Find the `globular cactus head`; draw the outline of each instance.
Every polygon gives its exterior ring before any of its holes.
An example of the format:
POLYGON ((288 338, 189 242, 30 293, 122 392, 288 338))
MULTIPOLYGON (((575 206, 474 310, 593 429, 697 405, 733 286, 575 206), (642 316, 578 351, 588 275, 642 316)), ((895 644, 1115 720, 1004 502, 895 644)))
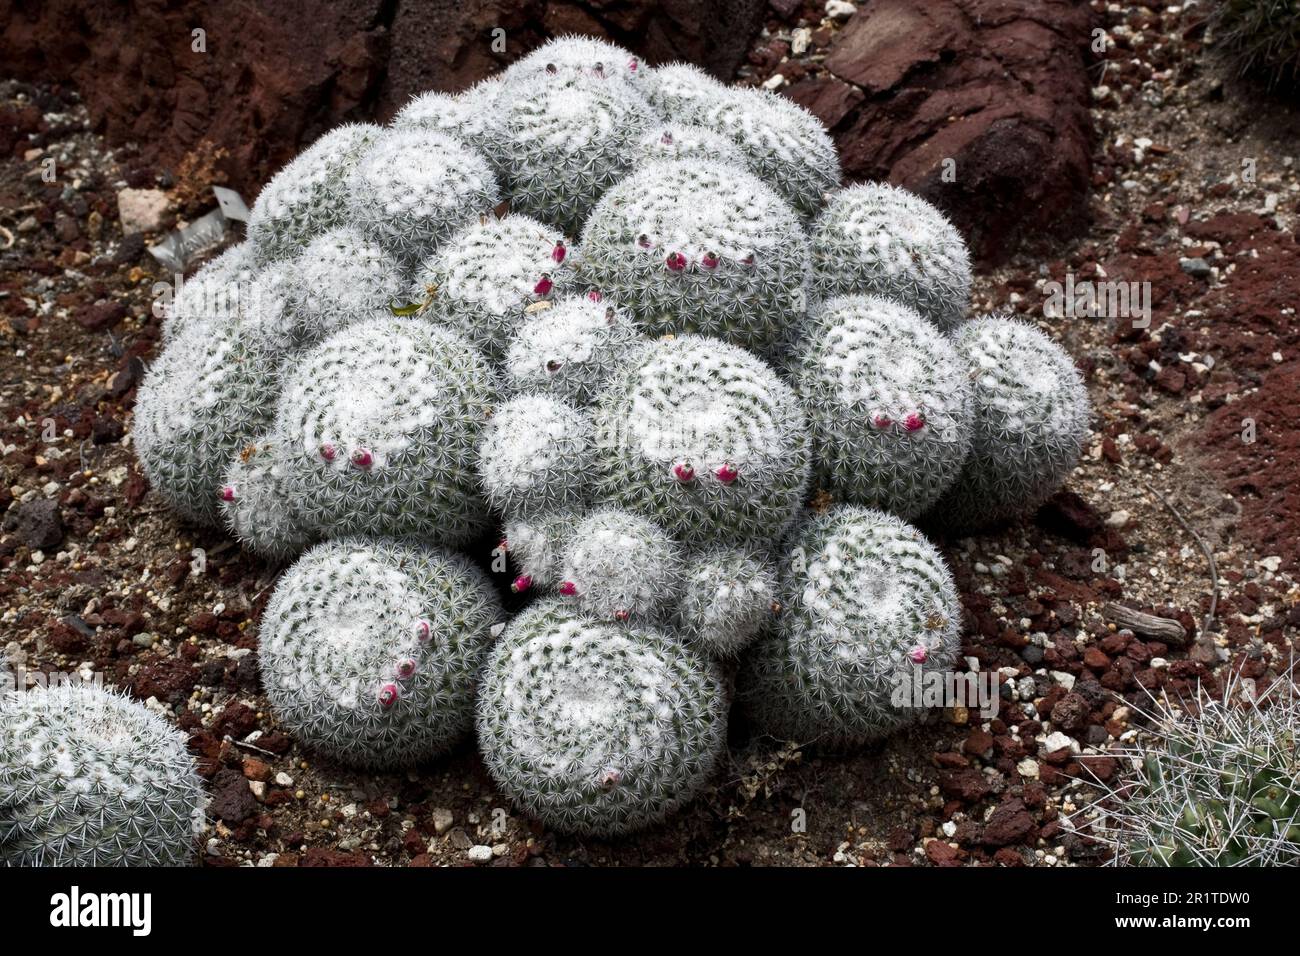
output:
POLYGON ((272 561, 280 562, 298 555, 311 543, 313 531, 294 507, 286 482, 288 467, 286 459, 287 441, 273 433, 258 437, 242 448, 228 468, 218 496, 225 526, 244 548, 272 561))
POLYGON ((619 84, 547 84, 529 88, 526 94, 500 99, 490 158, 514 209, 575 237, 601 196, 629 172, 637 155, 636 143, 657 118, 638 92, 619 84))
POLYGON ((488 215, 460 230, 417 270, 410 294, 412 300, 430 302, 428 313, 436 321, 464 335, 492 361, 500 361, 512 333, 532 314, 529 310, 575 289, 576 283, 570 251, 563 234, 524 215, 507 215, 501 219, 488 215))
POLYGON ((486 505, 479 492, 473 454, 494 398, 489 368, 482 356, 460 337, 419 320, 387 316, 351 325, 304 354, 289 367, 276 412, 275 430, 286 440, 285 482, 292 506, 309 526, 325 537, 352 534, 414 536, 433 544, 456 545, 469 541, 487 525, 486 505))
POLYGON ((731 163, 700 164, 665 161, 646 164, 606 193, 586 224, 582 238, 582 278, 633 312, 651 334, 694 332, 711 335, 762 352, 775 346, 788 325, 802 315, 807 305, 808 245, 796 215, 764 182, 731 163))
POLYGON ((691 800, 709 779, 724 748, 726 710, 720 674, 703 654, 658 631, 590 620, 553 599, 531 605, 511 622, 485 663, 477 708, 477 734, 487 767, 503 793, 527 813, 557 831, 611 838, 658 822, 691 800))
POLYGON ((1075 466, 1089 431, 1090 406, 1081 376, 1067 352, 1033 326, 1009 317, 990 316, 965 324, 955 339, 956 349, 968 366, 973 388, 972 446, 959 476, 933 509, 934 516, 951 529, 965 532, 1032 512, 1057 490, 1075 466))
POLYGON ((748 548, 716 548, 692 552, 685 562, 681 596, 676 609, 678 633, 713 657, 722 660, 732 660, 761 633, 776 612, 777 573, 772 561, 760 550, 748 548))
POLYGON ((259 659, 263 684, 277 719, 309 748, 346 764, 377 768, 408 767, 449 751, 472 727, 476 675, 504 613, 487 576, 462 557, 402 542, 370 539, 343 539, 320 544, 302 556, 281 578, 269 602, 261 625, 259 659))
POLYGON ((503 514, 524 516, 583 506, 594 482, 596 464, 593 457, 594 425, 589 413, 548 395, 522 394, 497 407, 484 430, 477 449, 478 468, 482 489, 489 503, 503 514))
POLYGON ((431 91, 414 96, 393 118, 392 127, 398 129, 424 129, 447 135, 485 154, 491 147, 492 114, 495 107, 495 100, 502 87, 500 78, 487 78, 465 91, 454 94, 431 91))
POLYGON ((957 658, 960 606, 952 578, 939 552, 912 527, 894 516, 857 506, 837 506, 808 520, 787 542, 788 549, 782 561, 778 600, 782 608, 770 633, 748 651, 736 688, 759 733, 802 742, 818 741, 837 746, 856 746, 881 737, 920 716, 920 700, 906 707, 892 703, 897 689, 914 680, 914 672, 946 671, 957 658))
POLYGON ((430 256, 457 228, 492 210, 500 201, 499 186, 486 161, 479 154, 446 135, 425 129, 405 128, 387 130, 361 158, 347 181, 348 219, 395 258, 408 274, 430 256))
POLYGON ((762 89, 728 88, 715 96, 705 97, 681 119, 719 132, 739 146, 751 171, 774 189, 800 215, 806 218, 816 215, 823 207, 826 195, 839 187, 841 173, 835 145, 822 124, 814 115, 790 99, 762 89))
POLYGON ((681 123, 665 123, 653 126, 640 139, 637 145, 641 163, 664 160, 689 162, 705 165, 730 163, 740 168, 747 168, 746 159, 740 148, 731 140, 709 128, 681 123))
POLYGON ((527 316, 517 328, 507 351, 504 366, 507 387, 510 391, 544 393, 578 405, 591 405, 608 381, 623 367, 629 355, 642 341, 636 324, 627 311, 617 307, 597 291, 558 299, 552 308, 527 316))
POLYGON ((952 332, 965 320, 970 298, 971 270, 967 247, 959 232, 936 208, 912 192, 882 182, 850 186, 834 193, 812 228, 813 293, 821 300, 841 295, 868 294, 894 299, 908 305, 945 332, 952 332))
POLYGON ((161 330, 165 343, 187 328, 198 323, 207 326, 235 321, 256 270, 253 260, 252 242, 245 241, 226 250, 201 267, 191 278, 182 281, 180 291, 168 306, 161 330))
POLYGON ((601 463, 600 496, 654 521, 677 539, 692 546, 733 547, 778 539, 800 509, 810 471, 805 419, 793 391, 767 365, 743 349, 713 339, 690 335, 649 343, 640 350, 602 396, 597 412, 597 440, 601 463))
POLYGON ((810 422, 815 474, 836 500, 880 508, 909 519, 931 506, 959 475, 971 443, 972 390, 965 363, 950 342, 912 309, 897 302, 870 296, 847 296, 828 300, 810 313, 793 356, 792 377, 810 422))
POLYGON ((254 203, 248 223, 248 237, 251 243, 254 263, 262 265, 296 256, 316 236, 330 228, 344 224, 348 217, 349 179, 358 162, 385 132, 379 126, 363 124, 343 124, 327 133, 287 165, 264 187, 254 203))
POLYGON ((149 482, 182 516, 207 525, 218 523, 219 494, 228 463, 269 425, 278 388, 277 356, 264 346, 262 338, 236 322, 217 326, 194 325, 177 334, 150 366, 137 393, 133 439, 136 455, 149 482))
POLYGON ((572 528, 562 553, 560 593, 593 618, 643 626, 662 622, 680 587, 683 554, 676 542, 659 527, 647 519, 617 508, 602 508, 587 515, 572 528))
POLYGON ((27 691, 0 695, 0 866, 185 866, 195 861, 197 836, 203 825, 205 797, 185 735, 135 701, 94 684, 57 683, 27 691))
POLYGON ((637 56, 620 46, 592 37, 567 35, 551 39, 510 66, 501 76, 502 86, 518 95, 529 95, 542 86, 588 86, 621 88, 639 94, 647 86, 650 70, 637 56))
POLYGON ((582 519, 579 512, 561 511, 527 516, 508 515, 505 524, 503 542, 519 573, 512 584, 512 588, 517 594, 533 589, 557 589, 562 581, 562 563, 564 548, 574 527, 582 519))
POLYGON ((654 109, 667 121, 679 123, 692 123, 703 114, 705 107, 721 99, 729 89, 726 85, 693 64, 677 62, 654 68, 649 74, 646 84, 646 97, 654 109))

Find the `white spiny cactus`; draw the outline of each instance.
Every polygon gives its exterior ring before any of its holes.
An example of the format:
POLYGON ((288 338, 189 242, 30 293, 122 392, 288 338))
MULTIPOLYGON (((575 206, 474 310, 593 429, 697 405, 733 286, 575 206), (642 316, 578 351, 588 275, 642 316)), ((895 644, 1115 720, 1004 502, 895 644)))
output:
POLYGON ((636 323, 626 311, 618 308, 596 291, 558 299, 553 307, 530 315, 517 327, 507 352, 504 366, 507 386, 511 391, 545 393, 578 405, 591 405, 606 384, 625 364, 630 355, 642 341, 636 323))
POLYGON ((490 504, 503 514, 524 516, 583 506, 589 497, 596 467, 593 454, 594 426, 589 413, 550 396, 526 394, 514 397, 496 408, 478 444, 478 467, 482 488, 490 504))
POLYGON ((629 622, 642 626, 663 623, 673 599, 680 589, 683 555, 680 547, 667 533, 647 519, 620 509, 603 508, 588 515, 575 525, 570 533, 561 558, 561 583, 558 590, 595 619, 629 622))
POLYGON ((686 561, 681 598, 677 608, 677 627, 682 636, 698 645, 713 657, 724 660, 733 659, 760 634, 761 630, 772 620, 776 609, 777 576, 772 561, 758 549, 714 548, 691 552, 686 561))
POLYGON ((692 162, 704 165, 730 163, 740 168, 747 168, 746 156, 735 142, 709 128, 681 123, 665 123, 653 126, 638 142, 639 163, 663 160, 692 162))
POLYGON ((695 65, 677 62, 655 68, 650 71, 646 85, 646 96, 653 108, 667 121, 678 123, 691 123, 704 112, 705 108, 721 99, 728 90, 727 86, 695 65))

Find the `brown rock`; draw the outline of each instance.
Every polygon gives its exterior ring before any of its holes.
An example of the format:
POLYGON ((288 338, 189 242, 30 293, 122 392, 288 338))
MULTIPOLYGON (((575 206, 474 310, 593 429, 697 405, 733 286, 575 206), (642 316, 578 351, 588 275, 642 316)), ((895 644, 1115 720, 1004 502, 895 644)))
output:
POLYGON ((995 809, 984 829, 983 842, 990 846, 1004 846, 1015 843, 1024 843, 1036 829, 1034 821, 1019 798, 1007 798, 995 809))

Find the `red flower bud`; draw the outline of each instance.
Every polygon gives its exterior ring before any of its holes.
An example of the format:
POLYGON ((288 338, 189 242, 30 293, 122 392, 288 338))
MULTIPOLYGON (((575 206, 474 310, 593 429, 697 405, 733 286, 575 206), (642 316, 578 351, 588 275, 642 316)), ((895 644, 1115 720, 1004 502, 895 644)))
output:
POLYGON ((903 424, 906 431, 911 432, 917 431, 924 427, 925 421, 922 415, 918 412, 913 412, 906 417, 903 424))
POLYGON ((554 285, 548 275, 544 274, 536 284, 533 290, 535 294, 543 296, 549 294, 554 285))
POLYGON ((400 696, 400 691, 396 684, 390 683, 383 686, 379 693, 378 698, 380 705, 386 709, 390 708, 396 703, 400 696))
POLYGON ((715 476, 722 482, 729 485, 737 479, 738 475, 738 469, 729 462, 718 467, 714 472, 715 476))
POLYGON ((517 576, 511 584, 511 589, 513 593, 522 593, 528 590, 532 584, 532 577, 526 574, 517 576))
POLYGON ((326 442, 321 444, 319 452, 324 461, 331 462, 337 457, 337 447, 332 443, 326 442))
POLYGON ((236 497, 235 488, 231 485, 225 485, 220 489, 219 496, 220 500, 224 502, 233 502, 236 497))
POLYGON ((689 463, 683 462, 675 465, 673 469, 673 474, 679 482, 686 483, 692 482, 695 477, 695 470, 689 463))
POLYGON ((708 269, 714 269, 719 265, 720 261, 719 257, 714 252, 708 252, 701 258, 701 265, 708 269))
POLYGON ((687 264, 685 256, 678 252, 673 252, 668 255, 666 259, 666 265, 669 270, 675 272, 680 272, 684 270, 687 264))
POLYGON ((363 470, 369 470, 373 464, 373 454, 367 449, 363 448, 359 448, 352 452, 350 459, 353 465, 363 470))
POLYGON ((551 253, 551 258, 558 264, 563 262, 567 254, 567 248, 562 240, 556 243, 551 253))
POLYGON ((566 580, 561 583, 558 590, 561 595, 568 596, 574 596, 577 592, 577 588, 574 582, 566 580))

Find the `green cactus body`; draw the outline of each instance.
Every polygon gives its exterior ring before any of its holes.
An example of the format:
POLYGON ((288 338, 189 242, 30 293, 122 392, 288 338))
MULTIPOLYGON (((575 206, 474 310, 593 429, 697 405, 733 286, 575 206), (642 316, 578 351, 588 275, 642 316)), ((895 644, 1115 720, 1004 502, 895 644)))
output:
POLYGON ((524 215, 509 215, 499 219, 489 216, 461 229, 418 270, 409 295, 415 301, 429 301, 428 313, 436 321, 462 334, 494 362, 500 362, 511 335, 540 305, 575 289, 576 282, 569 253, 562 234, 524 215))
POLYGON ((947 671, 957 658, 960 608, 952 578, 938 551, 911 526, 891 515, 857 506, 838 506, 811 518, 791 536, 781 568, 778 600, 782 608, 770 636, 759 639, 746 656, 736 688, 759 733, 802 742, 818 741, 835 746, 856 746, 883 737, 920 716, 920 702, 899 707, 893 695, 914 680, 914 672, 947 671))
POLYGON ((812 228, 813 295, 822 300, 841 295, 868 294, 894 299, 913 308, 945 332, 953 332, 965 319, 969 303, 971 275, 968 252, 960 234, 937 209, 918 196, 883 182, 850 186, 834 193, 812 228))
POLYGON ((261 626, 259 659, 264 687, 276 716, 305 746, 340 762, 364 767, 387 768, 412 766, 447 752, 471 729, 476 676, 504 614, 488 578, 464 558, 402 542, 367 539, 342 539, 313 547, 283 575, 268 605, 261 626))
POLYGON ((585 613, 598 620, 610 620, 642 626, 663 624, 667 619, 668 611, 680 588, 683 554, 678 544, 658 526, 643 517, 615 508, 602 508, 587 515, 571 529, 561 557, 561 591, 585 613))
POLYGON ((345 223, 348 217, 348 182, 359 161, 383 134, 382 128, 370 124, 344 124, 326 134, 281 170, 262 190, 252 208, 248 224, 248 237, 251 242, 254 262, 260 266, 296 256, 320 233, 345 223))
POLYGON ((764 552, 755 549, 717 548, 692 552, 686 561, 680 600, 676 608, 678 633, 719 660, 732 660, 753 641, 772 619, 777 590, 777 571, 764 552))
POLYGON ((582 506, 588 498, 592 486, 594 426, 589 413, 546 395, 519 395, 498 406, 484 430, 478 446, 478 468, 482 488, 490 505, 506 515, 528 515, 582 506))
POLYGON ((650 72, 646 90, 647 99, 655 110, 667 121, 681 123, 690 123, 703 114, 706 108, 724 97, 728 91, 728 87, 693 64, 677 62, 655 68, 650 72))
POLYGON ((479 353, 460 337, 416 319, 379 318, 348 327, 300 357, 289 369, 276 414, 276 430, 286 442, 285 481, 291 505, 308 527, 328 537, 352 534, 416 536, 430 543, 450 546, 467 542, 487 526, 486 504, 479 494, 473 453, 494 398, 488 365, 479 353))
POLYGON ((583 231, 581 277, 631 311, 651 334, 694 332, 710 335, 764 353, 776 346, 788 325, 802 317, 807 305, 808 244, 795 214, 765 183, 731 164, 701 166, 683 162, 654 162, 639 169, 605 194, 583 231))
POLYGON ((506 548, 520 573, 515 585, 517 590, 526 590, 530 588, 550 589, 558 587, 562 580, 562 561, 564 548, 572 530, 581 518, 580 513, 569 511, 533 514, 525 518, 518 515, 508 515, 504 528, 506 548))
POLYGON ((272 561, 279 562, 297 556, 311 543, 314 533, 294 507, 288 488, 287 443, 281 435, 269 434, 260 437, 246 445, 228 468, 220 494, 222 516, 227 529, 247 549, 272 561))
POLYGON ((680 161, 706 165, 712 165, 729 163, 741 169, 747 168, 746 158, 740 147, 733 141, 709 128, 681 123, 664 123, 652 127, 637 141, 638 165, 656 161, 680 161))
POLYGON ((888 300, 861 295, 832 299, 812 311, 795 352, 792 377, 810 421, 816 475, 838 500, 881 508, 909 519, 931 506, 959 474, 971 443, 972 390, 965 363, 951 344, 912 309, 888 300))
POLYGON ((152 486, 184 517, 212 525, 219 521, 219 494, 228 463, 270 424, 278 386, 277 357, 264 346, 261 336, 237 322, 218 327, 194 326, 178 334, 151 365, 138 391, 133 436, 136 454, 152 486))
POLYGON ((245 242, 228 249, 202 267, 189 279, 182 282, 180 292, 169 305, 162 326, 163 341, 168 342, 182 331, 194 325, 211 326, 235 321, 240 311, 240 302, 255 274, 251 242, 245 242))
POLYGON ((483 157, 449 136, 425 129, 405 128, 387 130, 361 158, 347 181, 348 219, 392 255, 409 275, 461 226, 492 210, 501 198, 496 180, 483 157))
POLYGON ((604 393, 597 411, 597 446, 600 450, 599 497, 653 520, 673 537, 691 546, 741 546, 747 543, 761 544, 779 538, 802 504, 809 473, 806 420, 792 390, 768 366, 743 349, 701 336, 685 336, 644 345, 604 393))
POLYGON ((527 316, 517 328, 506 354, 504 366, 507 387, 510 391, 543 393, 580 406, 592 404, 603 388, 625 365, 629 357, 642 342, 637 325, 626 310, 619 309, 597 292, 558 299, 552 308, 527 316))
POLYGON ((203 824, 204 794, 185 735, 131 699, 93 684, 57 684, 0 696, 0 864, 12 866, 184 866, 195 861, 197 836, 203 824))
POLYGON ((688 802, 712 775, 724 747, 726 711, 720 674, 704 655, 657 631, 591 621, 554 600, 533 604, 512 621, 484 667, 477 709, 477 736, 488 768, 501 790, 527 813, 558 831, 610 838, 657 823, 688 802))
POLYGON ((970 369, 973 387, 972 445, 961 474, 933 509, 936 518, 956 530, 971 530, 1032 512, 1057 490, 1076 464, 1089 429, 1090 407, 1082 378, 1067 353, 1038 330, 1025 323, 1007 317, 987 317, 964 325, 954 344, 970 369))

